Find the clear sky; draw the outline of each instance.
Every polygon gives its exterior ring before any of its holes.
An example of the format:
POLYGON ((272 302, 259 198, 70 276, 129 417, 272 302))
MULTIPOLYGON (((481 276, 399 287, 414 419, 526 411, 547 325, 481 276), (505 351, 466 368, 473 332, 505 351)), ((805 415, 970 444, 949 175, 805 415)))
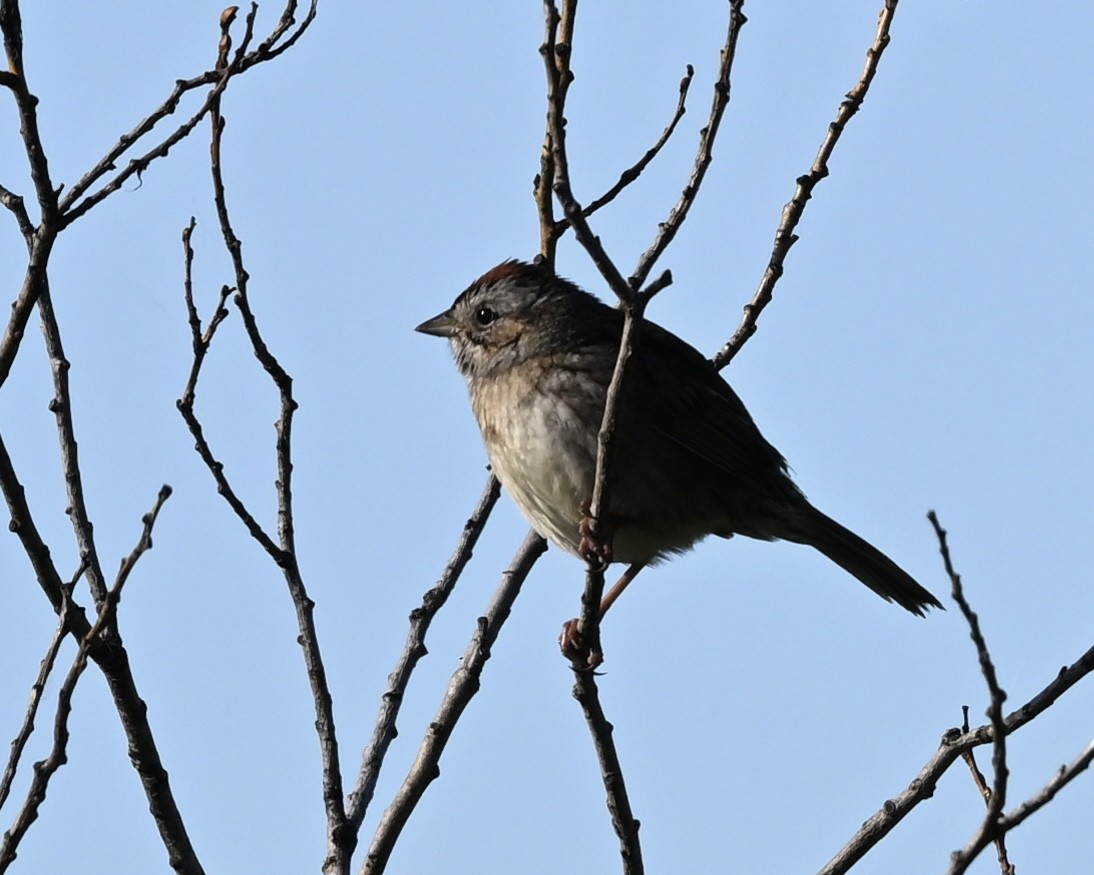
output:
MULTIPOLYGON (((1092 645, 1094 541, 1091 204, 1094 196, 1089 3, 903 2, 877 79, 808 208, 773 304, 727 375, 812 502, 875 543, 948 603, 948 586, 925 512, 938 511, 1014 708, 1092 645)), ((316 609, 347 775, 354 775, 413 609, 440 573, 485 482, 485 457, 461 381, 443 344, 411 331, 495 262, 538 250, 533 188, 545 116, 540 3, 326 4, 298 47, 229 87, 224 161, 236 229, 244 242, 253 304, 271 346, 295 379, 298 554, 316 609)), ((195 215, 198 295, 206 315, 229 274, 211 206, 205 127, 61 236, 51 282, 66 345, 89 507, 107 568, 131 550, 161 483, 175 488, 121 604, 120 624, 176 796, 208 873, 318 872, 324 835, 314 717, 284 581, 216 494, 175 406, 190 365, 179 232, 195 215)), ((795 873, 816 871, 888 797, 905 788, 967 705, 978 722, 988 702, 967 630, 955 608, 920 620, 881 600, 807 548, 736 540, 711 542, 641 577, 606 620, 602 697, 621 753, 650 873, 795 873)), ((582 565, 553 550, 533 569, 425 800, 410 822, 389 872, 600 875, 620 868, 590 741, 554 638, 579 605, 582 565)), ((660 265, 676 277, 648 315, 710 354, 731 334, 766 265, 781 210, 863 64, 879 1, 750 3, 716 161, 689 221, 660 265)), ((678 196, 707 113, 728 4, 584 3, 579 11, 568 127, 577 197, 590 201, 650 146, 670 116, 686 63, 696 68, 688 116, 656 165, 593 224, 618 264, 628 273, 678 196)), ((220 5, 199 0, 112 4, 24 3, 25 58, 55 179, 71 184, 172 88, 214 60, 220 5)), ((75 697, 69 754, 13 871, 140 875, 167 867, 101 675, 90 669, 75 697)), ((366 846, 526 525, 504 497, 465 576, 433 628, 362 838, 366 846)), ((273 524, 275 395, 245 344, 234 312, 215 346, 197 404, 217 453, 262 522, 273 524)), ((77 568, 58 467, 47 361, 34 320, 0 403, 0 426, 61 570, 77 568)), ((55 620, 13 535, 0 538, 0 738, 14 738, 55 620)), ((855 872, 906 875, 940 871, 978 827, 984 807, 965 769, 959 767, 855 872)), ((1008 839, 1019 872, 1094 872, 1094 777, 1084 776, 1008 839)), ((1010 808, 1090 742, 1094 705, 1090 679, 1012 739, 1010 808)), ((9 93, 0 98, 0 183, 30 196, 9 93)), ((25 250, 8 212, 0 214, 0 284, 15 299, 25 250)), ((559 250, 559 270, 602 296, 604 284, 571 241, 559 250)), ((43 757, 50 741, 47 711, 24 764, 43 757)), ((258 29, 271 28, 276 4, 263 4, 258 29)), ((990 851, 971 871, 999 871, 990 851)))

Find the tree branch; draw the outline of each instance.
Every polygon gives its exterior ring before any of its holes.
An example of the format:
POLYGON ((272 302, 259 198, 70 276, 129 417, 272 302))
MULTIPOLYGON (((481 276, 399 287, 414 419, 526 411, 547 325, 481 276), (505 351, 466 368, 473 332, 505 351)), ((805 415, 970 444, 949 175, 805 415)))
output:
POLYGON ((1037 793, 1019 806, 1011 813, 1001 817, 998 822, 1000 833, 1006 833, 1021 823, 1028 817, 1052 800, 1059 791, 1090 766, 1094 758, 1094 741, 1092 741, 1072 763, 1061 767, 1055 776, 1037 793))
POLYGON ((252 43, 258 6, 254 2, 246 19, 246 30, 239 49, 231 63, 176 82, 175 87, 165 100, 114 145, 105 155, 76 182, 60 202, 60 209, 66 226, 118 190, 133 175, 141 176, 155 160, 166 156, 171 148, 191 133, 212 109, 233 77, 259 64, 274 58, 293 45, 309 27, 316 14, 318 0, 312 0, 308 12, 293 32, 286 36, 295 21, 296 0, 290 0, 286 5, 274 30, 255 50, 248 52, 247 48, 252 43), (214 86, 194 114, 138 157, 130 159, 126 166, 92 194, 84 196, 94 185, 116 169, 116 162, 147 137, 160 121, 173 114, 186 93, 210 85, 214 86), (284 42, 277 44, 285 36, 284 42))
MULTIPOLYGON (((946 572, 951 579, 952 595, 970 628, 970 635, 975 645, 981 670, 989 690, 990 702, 987 713, 992 728, 993 744, 993 784, 987 799, 987 812, 978 832, 967 848, 954 855, 950 870, 951 875, 962 875, 978 854, 992 841, 1002 835, 997 832, 999 818, 1005 804, 1008 773, 1006 762, 1006 732, 1002 710, 1006 695, 998 683, 995 668, 979 625, 979 621, 964 595, 962 583, 952 564, 946 532, 942 527, 935 512, 931 511, 927 514, 937 537, 946 572)), ((1006 856, 1005 849, 1000 843, 1000 852, 1005 862, 1006 856)))
MULTIPOLYGON (((212 134, 210 152, 215 206, 223 239, 232 262, 236 283, 234 301, 240 312, 245 332, 257 359, 278 390, 281 414, 276 424, 275 456, 278 474, 275 484, 278 510, 278 537, 277 544, 264 530, 229 485, 221 464, 213 455, 193 406, 200 369, 217 327, 226 315, 223 307, 230 292, 225 286, 217 309, 204 335, 193 300, 191 271, 193 259, 191 240, 193 220, 183 233, 185 265, 185 293, 194 357, 189 380, 177 405, 196 441, 196 448, 230 507, 281 570, 295 609, 300 643, 316 713, 316 728, 321 750, 323 798, 327 819, 327 848, 323 871, 344 871, 346 859, 356 845, 356 836, 346 819, 341 769, 332 701, 314 621, 314 603, 309 597, 296 557, 291 483, 292 469, 292 422, 297 405, 292 392, 292 379, 266 345, 248 300, 249 275, 243 261, 242 244, 233 227, 228 210, 221 166, 222 137, 224 126, 218 100, 210 108, 212 134)), ((222 39, 218 63, 225 63, 230 44, 231 13, 222 19, 222 39)))
MULTIPOLYGON (((633 165, 623 171, 615 184, 583 209, 582 214, 586 218, 613 201, 625 188, 635 182, 667 143, 686 111, 686 98, 695 73, 693 67, 689 64, 679 86, 679 93, 676 109, 672 118, 654 145, 633 165)), ((569 220, 564 219, 551 226, 551 238, 558 239, 570 226, 569 220)), ((537 177, 536 186, 538 192, 540 181, 537 177)))
MULTIPOLYGON (((570 183, 568 159, 565 140, 565 103, 568 89, 574 78, 570 65, 577 0, 564 0, 561 15, 553 0, 545 0, 545 15, 547 22, 547 36, 540 51, 545 63, 548 85, 547 139, 550 145, 552 173, 542 175, 553 179, 552 189, 579 242, 585 249, 612 290, 625 305, 632 305, 636 288, 632 289, 612 261, 587 222, 583 209, 574 196, 570 183)), ((553 243, 544 254, 553 266, 553 243)), ((543 218, 541 205, 541 223, 543 218)))
MULTIPOLYGON (((968 750, 993 742, 994 731, 989 723, 967 732, 951 729, 943 735, 940 747, 904 791, 889 800, 865 822, 852 838, 817 875, 839 875, 846 872, 872 848, 877 844, 916 806, 933 795, 938 782, 951 765, 968 750)), ((1094 671, 1094 645, 1073 664, 1062 669, 1054 679, 1021 707, 1003 719, 1005 734, 1009 736, 1044 712, 1081 679, 1094 671)))
POLYGON ((608 722, 600 703, 594 671, 576 671, 573 695, 581 705, 592 736, 600 767, 613 826, 620 841, 620 850, 625 875, 642 875, 644 868, 639 839, 639 821, 633 816, 622 769, 614 743, 612 724, 608 722))
POLYGON ((54 227, 57 214, 57 194, 52 183, 37 120, 37 110, 38 98, 31 94, 26 80, 23 61, 23 41, 21 15, 18 0, 0 0, 0 24, 9 68, 0 83, 13 92, 20 121, 20 132, 29 164, 31 176, 41 211, 43 225, 54 227))
MULTIPOLYGON (((65 607, 64 584, 52 560, 50 549, 44 542, 36 525, 27 502, 24 488, 16 472, 2 436, 0 434, 0 482, 10 514, 9 530, 17 535, 34 571, 40 587, 50 601, 55 613, 60 616, 65 607)), ((81 609, 77 611, 68 610, 67 625, 76 637, 83 637, 91 627, 81 609)))
POLYGON ((0 780, 0 810, 9 796, 23 751, 35 727, 35 719, 47 681, 54 665, 60 646, 67 634, 67 623, 63 609, 59 621, 45 655, 41 661, 38 675, 31 689, 30 701, 18 734, 11 744, 11 751, 3 776, 0 780))
MULTIPOLYGON (((38 302, 38 307, 54 384, 54 396, 49 405, 56 419, 61 460, 68 501, 66 511, 70 518, 81 559, 87 565, 85 574, 97 610, 101 611, 108 590, 98 554, 84 493, 82 472, 80 467, 68 375, 71 365, 65 355, 58 322, 53 307, 48 281, 43 274, 38 302)), ((112 633, 108 626, 106 636, 110 637, 112 633)))
MULTIPOLYGON (((113 586, 106 593, 95 622, 81 638, 76 657, 60 689, 54 724, 54 743, 46 760, 35 764, 33 777, 24 803, 0 845, 0 872, 4 872, 16 856, 19 844, 33 822, 46 795, 50 779, 67 760, 68 723, 73 693, 90 656, 99 662, 109 683, 130 742, 130 756, 141 777, 173 869, 186 875, 203 875, 203 870, 189 841, 146 722, 141 722, 147 709, 133 688, 126 655, 117 632, 116 613, 123 589, 136 562, 152 546, 151 535, 161 507, 171 493, 170 487, 163 486, 151 511, 143 517, 142 533, 135 548, 122 562, 113 586), (134 719, 134 708, 140 717, 134 719)), ((70 611, 66 587, 60 622, 67 626, 70 611)))
POLYGON ((430 783, 440 775, 439 761, 454 729, 464 710, 479 688, 481 675, 501 626, 508 616, 525 578, 536 560, 546 549, 546 543, 535 531, 530 531, 507 570, 503 573, 501 582, 492 599, 485 616, 479 618, 476 630, 456 672, 452 675, 446 694, 420 745, 418 754, 402 785, 382 817, 361 870, 362 875, 379 875, 385 870, 391 854, 405 824, 430 783))
POLYGON ((644 284, 651 270, 672 241, 685 220, 698 193, 708 168, 713 159, 713 148, 723 115, 731 97, 731 75, 739 33, 747 20, 742 11, 745 0, 731 0, 727 37, 720 54, 721 60, 718 77, 715 83, 711 111, 706 125, 700 133, 700 143, 691 175, 676 205, 670 212, 668 219, 659 226, 659 230, 649 249, 642 255, 630 280, 631 287, 638 288, 644 284))
POLYGON ((350 793, 346 816, 355 831, 359 831, 371 800, 388 748, 397 735, 396 723, 410 678, 419 660, 426 655, 425 636, 433 619, 446 602, 471 556, 475 546, 500 495, 500 484, 495 476, 490 475, 479 503, 466 524, 456 549, 437 584, 424 594, 421 606, 410 613, 410 627, 402 655, 395 669, 388 677, 388 687, 382 697, 380 709, 370 742, 364 752, 362 764, 354 790, 350 793))
POLYGON ((882 55, 890 40, 889 30, 899 0, 887 0, 880 15, 874 42, 867 51, 865 65, 859 80, 842 102, 834 120, 831 124, 809 172, 798 178, 792 199, 784 206, 780 224, 776 232, 773 249, 768 266, 750 303, 745 306, 741 323, 734 334, 712 359, 719 371, 728 364, 748 339, 755 333, 759 316, 772 298, 775 285, 783 274, 786 257, 798 238, 794 232, 816 185, 830 173, 827 164, 848 122, 859 110, 865 98, 875 74, 882 55))

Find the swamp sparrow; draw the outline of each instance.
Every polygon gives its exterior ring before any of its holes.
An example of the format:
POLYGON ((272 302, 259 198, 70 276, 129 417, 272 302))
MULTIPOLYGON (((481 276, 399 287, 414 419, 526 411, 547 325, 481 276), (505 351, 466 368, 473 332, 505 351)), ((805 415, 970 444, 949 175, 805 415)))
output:
MULTIPOLYGON (((708 535, 779 539, 813 546, 881 596, 919 615, 939 601, 880 551, 812 506, 790 478, 784 458, 761 434, 740 399, 707 358, 671 332, 645 320, 623 383, 612 455, 610 503, 604 516, 607 557, 631 565, 618 586, 605 600, 601 613, 643 566, 683 552, 708 535)), ((416 327, 418 332, 449 338, 459 370, 467 378, 471 402, 495 473, 534 529, 563 549, 581 557, 588 552, 586 511, 593 489, 598 433, 621 338, 623 315, 541 265, 506 260, 476 281, 444 312, 416 327)))

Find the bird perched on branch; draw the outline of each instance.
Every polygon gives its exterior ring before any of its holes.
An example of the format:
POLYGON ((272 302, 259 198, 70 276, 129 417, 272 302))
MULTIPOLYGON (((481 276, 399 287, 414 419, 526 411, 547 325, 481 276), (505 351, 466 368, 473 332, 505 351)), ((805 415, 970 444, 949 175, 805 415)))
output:
MULTIPOLYGON (((630 566, 601 606, 601 615, 642 567, 685 551, 708 535, 792 541, 815 548, 881 596, 916 614, 941 605, 935 597, 879 550, 811 505, 791 479, 783 456, 764 438, 736 393, 702 354, 670 332, 646 320, 622 385, 611 462, 609 504, 601 513, 604 558, 630 566)), ((458 368, 467 380, 471 401, 494 472, 535 530, 566 551, 589 559, 587 510, 593 491, 599 430, 621 339, 624 316, 542 265, 510 260, 490 270, 458 296, 449 309, 416 327, 419 332, 449 338, 458 368)))

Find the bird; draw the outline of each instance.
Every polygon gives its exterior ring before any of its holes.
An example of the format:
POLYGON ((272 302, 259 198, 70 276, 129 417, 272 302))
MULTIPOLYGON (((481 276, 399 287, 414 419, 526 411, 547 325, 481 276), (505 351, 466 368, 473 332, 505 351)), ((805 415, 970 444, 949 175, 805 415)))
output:
MULTIPOLYGON (((921 616, 942 603, 885 554, 813 506, 791 478, 785 458, 762 435, 742 401, 712 363, 690 344, 654 322, 645 319, 621 388, 613 446, 609 506, 600 512, 606 524, 605 560, 627 564, 627 571, 600 606, 601 617, 641 569, 686 551, 709 535, 787 541, 813 547, 883 598, 921 616)), ((491 269, 465 289, 448 309, 415 327, 417 332, 449 339, 458 370, 466 379, 472 408, 494 473, 534 529, 555 545, 580 558, 590 559, 588 511, 596 472, 597 438, 623 331, 624 314, 555 273, 545 262, 509 259, 491 269)), ((571 628, 563 649, 574 649, 581 631, 571 628)))

